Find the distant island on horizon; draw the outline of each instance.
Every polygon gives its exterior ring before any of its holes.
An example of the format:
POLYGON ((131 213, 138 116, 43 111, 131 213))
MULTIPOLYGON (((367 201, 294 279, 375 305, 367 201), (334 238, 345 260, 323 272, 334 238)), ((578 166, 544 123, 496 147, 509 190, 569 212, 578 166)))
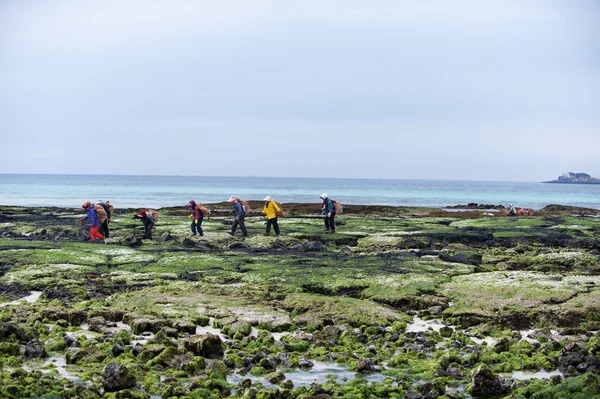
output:
POLYGON ((568 172, 558 177, 558 179, 556 180, 541 182, 544 183, 549 183, 570 184, 600 184, 600 179, 592 177, 586 173, 578 173, 568 172))

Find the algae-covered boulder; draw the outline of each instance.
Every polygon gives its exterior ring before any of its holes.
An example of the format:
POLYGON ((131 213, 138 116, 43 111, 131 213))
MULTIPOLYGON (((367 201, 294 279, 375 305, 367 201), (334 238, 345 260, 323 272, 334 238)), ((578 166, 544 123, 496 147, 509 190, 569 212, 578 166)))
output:
POLYGON ((68 364, 85 364, 98 363, 103 361, 107 356, 106 354, 102 352, 99 348, 95 347, 79 348, 70 348, 65 357, 68 364))
POLYGON ((102 332, 106 326, 106 321, 104 317, 100 316, 95 316, 97 317, 93 317, 88 320, 89 330, 92 331, 98 332, 102 332))
POLYGON ((362 358, 358 360, 357 361, 355 365, 355 370, 360 373, 377 372, 381 371, 380 367, 375 364, 371 359, 366 358, 362 358))
POLYGON ((19 355, 20 351, 20 347, 17 343, 7 342, 0 342, 0 355, 15 356, 19 355))
POLYGON ((26 344, 25 349, 25 356, 27 359, 38 358, 46 358, 46 352, 45 347, 43 343, 37 340, 31 340, 26 344))
POLYGON ((266 376, 266 378, 269 382, 273 384, 277 384, 285 380, 285 374, 279 371, 278 372, 274 372, 266 376))
POLYGON ((6 322, 0 322, 0 337, 3 341, 4 340, 8 339, 12 334, 16 334, 17 330, 17 326, 15 324, 6 322))
POLYGON ((108 392, 114 392, 134 387, 137 382, 134 374, 128 367, 118 362, 111 362, 106 365, 102 371, 102 380, 103 388, 108 392))
POLYGON ((166 347, 164 345, 156 344, 148 344, 143 347, 143 348, 141 352, 139 353, 138 358, 142 360, 147 361, 154 358, 164 351, 166 347))
POLYGON ((130 326, 133 333, 136 334, 140 334, 147 331, 153 333, 157 333, 163 325, 163 322, 160 320, 141 318, 139 319, 135 319, 132 321, 130 326))
POLYGON ((186 320, 179 320, 174 322, 172 326, 178 331, 178 332, 183 333, 195 334, 196 330, 196 325, 190 321, 186 320))
POLYGON ((474 372, 472 375, 470 389, 473 396, 500 395, 508 392, 509 388, 508 382, 504 377, 495 374, 484 365, 480 365, 474 372))
POLYGON ((192 336, 185 341, 185 348, 189 350, 198 356, 201 356, 208 359, 223 359, 224 353, 223 342, 219 336, 210 333, 208 334, 192 336))

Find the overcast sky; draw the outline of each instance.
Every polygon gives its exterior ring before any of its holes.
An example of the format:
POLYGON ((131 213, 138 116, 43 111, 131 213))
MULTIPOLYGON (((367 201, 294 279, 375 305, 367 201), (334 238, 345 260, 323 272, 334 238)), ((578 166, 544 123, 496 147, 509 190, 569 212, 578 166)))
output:
POLYGON ((599 1, 472 0, 454 1, 276 0, 202 1, 92 0, 54 1, 17 0, 0 2, 0 173, 75 173, 364 177, 445 179, 548 180, 568 170, 600 175, 600 5, 599 1))

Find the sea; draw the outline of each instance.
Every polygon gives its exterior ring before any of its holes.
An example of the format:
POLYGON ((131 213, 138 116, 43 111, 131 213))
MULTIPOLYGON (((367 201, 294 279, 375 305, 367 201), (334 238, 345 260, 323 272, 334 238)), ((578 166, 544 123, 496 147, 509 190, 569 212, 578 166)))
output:
POLYGON ((246 200, 261 200, 268 195, 280 202, 318 203, 320 194, 325 193, 344 204, 370 204, 404 206, 446 207, 471 203, 502 205, 514 204, 520 207, 540 209, 550 204, 568 205, 600 209, 600 185, 547 184, 534 182, 386 179, 314 178, 260 177, 172 176, 18 174, 0 174, 0 205, 77 207, 86 201, 110 200, 116 207, 162 207, 186 205, 190 199, 203 203, 225 202, 232 194, 246 200))

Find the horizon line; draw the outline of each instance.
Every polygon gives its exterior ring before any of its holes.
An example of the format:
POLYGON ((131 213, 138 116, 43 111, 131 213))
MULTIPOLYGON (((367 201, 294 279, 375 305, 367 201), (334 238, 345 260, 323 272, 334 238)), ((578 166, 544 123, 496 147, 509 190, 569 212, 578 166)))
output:
POLYGON ((248 175, 198 175, 176 174, 105 174, 83 173, 10 173, 0 172, 0 175, 27 175, 32 176, 36 175, 55 176, 102 176, 125 177, 133 177, 137 176, 144 177, 196 177, 219 178, 264 178, 287 179, 333 179, 356 180, 410 180, 417 181, 421 180, 432 181, 460 181, 483 182, 519 183, 545 183, 537 180, 492 180, 470 179, 453 179, 431 178, 399 178, 367 177, 355 177, 307 176, 270 176, 248 175))

